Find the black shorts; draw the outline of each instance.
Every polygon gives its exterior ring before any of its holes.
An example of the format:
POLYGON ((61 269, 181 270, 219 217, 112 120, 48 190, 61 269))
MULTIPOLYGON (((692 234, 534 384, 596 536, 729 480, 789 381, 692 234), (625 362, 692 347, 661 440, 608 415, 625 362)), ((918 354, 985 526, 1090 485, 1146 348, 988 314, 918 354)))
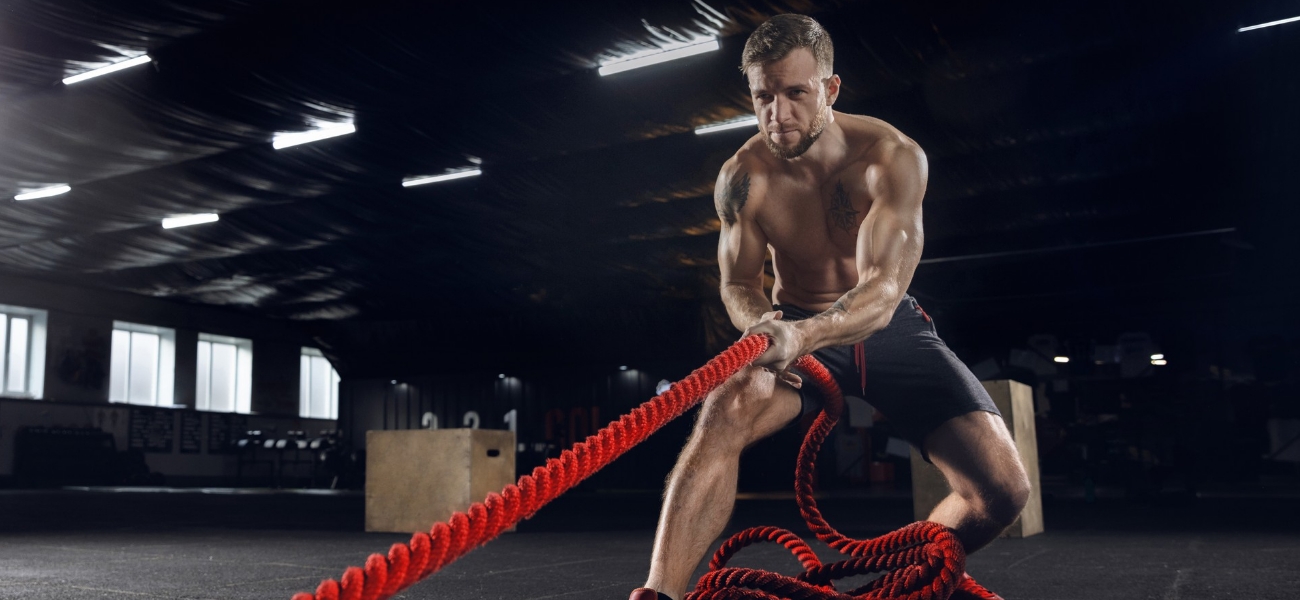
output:
MULTIPOLYGON (((938 336, 933 321, 910 295, 904 295, 888 326, 867 338, 862 344, 865 367, 865 387, 862 373, 855 362, 855 346, 824 347, 813 354, 832 374, 844 395, 862 397, 886 418, 898 433, 929 459, 923 443, 927 435, 949 419, 978 410, 1001 415, 984 387, 938 336)), ((804 414, 821 409, 822 397, 810 380, 800 391, 804 414)), ((783 311, 783 320, 800 320, 819 314, 793 305, 776 305, 774 309, 783 311)))

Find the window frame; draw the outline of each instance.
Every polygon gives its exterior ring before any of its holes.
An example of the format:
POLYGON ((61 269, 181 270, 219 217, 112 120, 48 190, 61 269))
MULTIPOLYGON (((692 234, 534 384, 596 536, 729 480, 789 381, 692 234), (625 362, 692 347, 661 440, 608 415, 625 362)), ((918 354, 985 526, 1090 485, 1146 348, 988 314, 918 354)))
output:
POLYGON ((333 365, 318 348, 303 346, 300 353, 300 369, 299 418, 306 418, 338 421, 339 384, 341 379, 333 365), (312 412, 311 381, 311 363, 318 358, 324 360, 330 369, 330 397, 328 401, 328 416, 317 415, 312 412))
POLYGON ((201 393, 200 383, 203 379, 200 375, 204 368, 199 362, 200 353, 196 352, 196 386, 195 409, 200 411, 231 414, 253 414, 251 407, 253 359, 253 340, 249 339, 215 334, 199 333, 196 348, 203 343, 231 345, 236 348, 235 371, 235 396, 232 410, 219 410, 211 408, 212 402, 212 357, 214 353, 209 349, 209 361, 207 367, 208 390, 206 395, 201 393), (206 399, 205 406, 199 404, 206 399))
POLYGON ((44 310, 19 306, 0 304, 0 314, 4 315, 1 336, 4 342, 0 346, 0 397, 32 399, 43 399, 46 356, 46 343, 48 324, 48 312, 44 310), (15 317, 26 320, 28 324, 26 345, 24 349, 26 356, 24 372, 20 375, 24 378, 24 391, 9 391, 9 367, 11 348, 11 320, 15 317))
POLYGON ((176 333, 175 329, 136 323, 113 320, 113 332, 123 331, 129 334, 136 333, 158 335, 159 345, 154 385, 156 386, 154 396, 150 404, 132 402, 130 390, 134 336, 129 337, 128 347, 125 398, 114 399, 113 358, 110 350, 109 402, 117 404, 128 404, 140 406, 153 406, 166 407, 175 406, 175 359, 176 333))

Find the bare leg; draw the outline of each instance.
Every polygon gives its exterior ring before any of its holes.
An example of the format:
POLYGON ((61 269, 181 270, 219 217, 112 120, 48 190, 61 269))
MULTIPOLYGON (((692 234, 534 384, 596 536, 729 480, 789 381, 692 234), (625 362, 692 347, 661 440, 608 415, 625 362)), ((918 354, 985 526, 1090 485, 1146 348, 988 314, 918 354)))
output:
POLYGON ((1018 517, 1028 498, 1030 485, 1017 451, 1003 420, 992 413, 978 411, 948 420, 926 438, 925 445, 931 460, 945 476, 953 492, 935 507, 928 519, 955 529, 968 554, 988 544, 1018 517))
POLYGON ((651 561, 649 576, 645 586, 669 595, 675 600, 683 600, 691 576, 712 544, 725 528, 734 506, 740 455, 747 446, 774 433, 797 416, 801 407, 798 392, 762 369, 747 368, 711 394, 698 415, 694 430, 668 479, 651 561))

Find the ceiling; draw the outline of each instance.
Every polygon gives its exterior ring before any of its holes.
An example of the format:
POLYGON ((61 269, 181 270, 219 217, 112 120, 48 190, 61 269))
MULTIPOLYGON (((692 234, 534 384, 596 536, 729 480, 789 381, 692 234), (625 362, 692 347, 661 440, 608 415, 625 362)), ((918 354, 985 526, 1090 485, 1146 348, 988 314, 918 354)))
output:
POLYGON ((753 130, 696 135, 692 128, 749 112, 746 87, 736 67, 746 34, 773 13, 793 11, 814 15, 831 31, 844 90, 836 109, 884 118, 918 141, 929 155, 931 177, 925 204, 926 250, 911 291, 933 312, 968 331, 1028 331, 1165 318, 1195 319, 1213 302, 1294 300, 1295 284, 1277 274, 1297 257, 1285 170, 1295 165, 1297 32, 1281 27, 1238 35, 1241 26, 1300 14, 1300 3, 965 2, 870 1, 541 3, 101 0, 0 2, 0 196, 62 182, 74 186, 70 194, 29 202, 0 201, 0 271, 11 274, 242 310, 297 322, 358 372, 378 372, 393 353, 437 345, 437 356, 532 335, 573 347, 633 337, 657 353, 728 336, 717 298, 717 219, 710 196, 718 168, 753 130), (650 46, 662 36, 720 36, 720 51, 607 77, 595 72, 601 60, 650 46), (272 135, 344 116, 355 119, 356 134, 282 150, 271 148, 272 135), (143 49, 154 63, 67 87, 62 77, 143 49), (481 161, 483 176, 421 187, 402 188, 403 178, 470 166, 481 161), (164 231, 161 218, 198 211, 220 213, 218 223, 164 231))

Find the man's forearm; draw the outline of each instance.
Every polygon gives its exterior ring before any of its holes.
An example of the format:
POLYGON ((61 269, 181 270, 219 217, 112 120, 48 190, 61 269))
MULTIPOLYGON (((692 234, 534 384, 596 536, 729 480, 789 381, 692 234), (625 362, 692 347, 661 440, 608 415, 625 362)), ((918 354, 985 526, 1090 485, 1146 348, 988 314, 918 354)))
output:
POLYGON ((796 323, 801 335, 801 354, 807 354, 825 347, 856 344, 888 325, 904 293, 893 282, 869 281, 860 284, 847 292, 830 308, 820 314, 796 323))
POLYGON ((734 326, 742 332, 759 321, 764 314, 772 310, 771 302, 761 288, 743 284, 724 284, 721 288, 722 299, 734 326))

